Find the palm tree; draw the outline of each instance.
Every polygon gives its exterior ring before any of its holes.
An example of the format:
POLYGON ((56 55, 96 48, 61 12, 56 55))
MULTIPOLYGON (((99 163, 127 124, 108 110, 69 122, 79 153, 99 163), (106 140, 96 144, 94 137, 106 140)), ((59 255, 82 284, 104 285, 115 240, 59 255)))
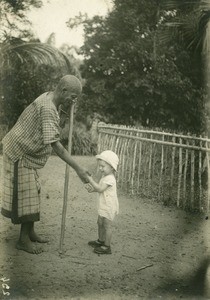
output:
POLYGON ((19 115, 26 105, 28 105, 32 97, 35 97, 46 89, 52 89, 57 80, 65 74, 73 74, 78 76, 79 72, 72 64, 67 56, 59 50, 50 45, 37 42, 24 42, 19 39, 14 38, 1 44, 0 49, 0 97, 1 123, 6 122, 10 128, 14 123, 19 115))
POLYGON ((206 98, 205 102, 206 110, 206 130, 209 137, 210 135, 210 0, 163 0, 162 5, 162 9, 169 11, 175 11, 175 14, 171 20, 167 22, 165 22, 161 28, 160 34, 162 41, 166 42, 170 40, 173 35, 180 40, 181 43, 185 45, 187 49, 197 57, 197 63, 201 65, 202 70, 203 86, 206 92, 204 97, 206 98), (180 10, 183 13, 179 13, 180 10))
POLYGON ((6 122, 11 127, 25 105, 30 104, 31 98, 36 97, 38 93, 43 92, 44 89, 51 89, 58 79, 64 75, 70 73, 80 77, 79 72, 73 64, 69 57, 49 43, 41 43, 34 39, 29 20, 27 19, 26 12, 32 7, 40 8, 43 1, 33 0, 13 1, 3 0, 0 3, 0 123, 6 122))
POLYGON ((32 64, 37 65, 52 65, 59 68, 62 67, 67 72, 71 71, 72 67, 67 56, 56 48, 50 45, 37 42, 24 42, 18 39, 12 39, 11 41, 2 43, 0 46, 0 67, 2 71, 11 67, 11 61, 15 61, 25 65, 26 67, 30 68, 32 64))
POLYGON ((208 136, 210 136, 210 0, 205 0, 207 1, 201 1, 201 7, 202 9, 199 21, 200 28, 199 29, 199 33, 201 34, 202 38, 202 52, 204 68, 204 75, 206 94, 206 112, 207 118, 206 127, 208 136))

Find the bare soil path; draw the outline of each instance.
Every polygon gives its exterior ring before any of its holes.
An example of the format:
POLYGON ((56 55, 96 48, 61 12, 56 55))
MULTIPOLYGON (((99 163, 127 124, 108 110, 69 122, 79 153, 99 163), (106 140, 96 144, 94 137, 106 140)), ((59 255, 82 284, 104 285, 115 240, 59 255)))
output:
MULTIPOLYGON (((119 191, 120 213, 116 220, 113 235, 112 254, 99 256, 87 245, 88 241, 97 238, 97 225, 96 194, 89 194, 86 190, 74 171, 70 170, 69 198, 67 211, 64 252, 62 256, 59 255, 59 249, 65 169, 65 165, 58 157, 52 156, 47 163, 44 169, 39 172, 42 185, 42 202, 41 221, 36 224, 36 229, 44 236, 49 236, 51 242, 44 246, 44 252, 38 255, 34 255, 15 249, 15 244, 19 234, 19 226, 13 224, 6 218, 0 217, 0 299, 38 299, 58 300, 63 299, 87 300, 150 299, 206 299, 210 298, 210 275, 208 275, 210 235, 209 222, 204 215, 193 214, 187 213, 173 207, 166 207, 149 199, 128 196, 119 191), (7 278, 8 289, 4 287, 2 277, 7 278), (10 295, 2 294, 9 291, 10 295)), ((74 157, 79 163, 94 172, 95 162, 94 157, 74 157)), ((0 157, 0 170, 2 170, 2 157, 0 157)))

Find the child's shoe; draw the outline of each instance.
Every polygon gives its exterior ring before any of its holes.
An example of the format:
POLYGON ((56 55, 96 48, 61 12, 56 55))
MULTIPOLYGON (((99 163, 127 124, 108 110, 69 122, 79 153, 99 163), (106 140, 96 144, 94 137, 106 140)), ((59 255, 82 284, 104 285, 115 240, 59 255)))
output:
POLYGON ((94 252, 98 254, 111 254, 112 252, 111 253, 111 248, 112 247, 103 245, 94 249, 94 252))
POLYGON ((104 244, 104 242, 99 240, 100 239, 93 241, 89 241, 88 244, 89 245, 94 248, 97 247, 103 246, 104 244))

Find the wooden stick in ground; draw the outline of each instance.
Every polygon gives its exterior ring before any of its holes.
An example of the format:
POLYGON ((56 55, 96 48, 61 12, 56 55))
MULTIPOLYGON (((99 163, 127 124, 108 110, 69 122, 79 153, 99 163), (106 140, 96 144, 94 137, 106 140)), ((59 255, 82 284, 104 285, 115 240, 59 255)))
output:
MULTIPOLYGON (((59 252, 61 255, 63 252, 63 247, 65 228, 66 215, 67 207, 68 194, 69 176, 69 168, 70 168, 68 164, 66 164, 65 176, 64 191, 63 209, 62 212, 61 231, 60 241, 59 252)), ((74 108, 74 103, 72 103, 70 110, 69 128, 68 145, 68 151, 71 156, 72 140, 73 126, 74 108)))
POLYGON ((153 266, 153 264, 148 264, 150 265, 146 265, 142 267, 137 269, 136 271, 141 271, 142 270, 153 266))

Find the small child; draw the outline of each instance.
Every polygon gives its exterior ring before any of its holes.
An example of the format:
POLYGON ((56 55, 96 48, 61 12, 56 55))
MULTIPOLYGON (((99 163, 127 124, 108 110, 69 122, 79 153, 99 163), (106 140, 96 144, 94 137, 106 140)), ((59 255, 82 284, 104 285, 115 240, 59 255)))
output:
POLYGON ((88 242, 88 244, 94 248, 94 252, 98 254, 111 254, 111 247, 110 247, 112 232, 112 223, 115 217, 119 212, 119 206, 117 194, 115 173, 116 173, 119 161, 118 157, 112 150, 107 150, 96 156, 98 163, 99 169, 102 175, 99 183, 95 182, 91 176, 88 176, 89 184, 86 185, 86 189, 90 192, 99 192, 98 213, 98 222, 97 220, 98 228, 98 240, 88 242))

